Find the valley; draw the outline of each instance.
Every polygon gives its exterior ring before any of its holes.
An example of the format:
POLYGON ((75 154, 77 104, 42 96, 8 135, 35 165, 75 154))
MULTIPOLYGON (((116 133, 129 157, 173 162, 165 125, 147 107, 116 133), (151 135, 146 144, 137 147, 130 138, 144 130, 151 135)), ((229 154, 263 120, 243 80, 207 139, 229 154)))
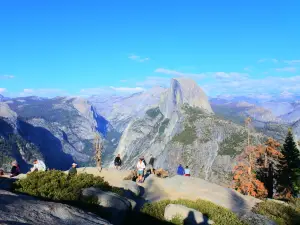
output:
POLYGON ((261 100, 250 97, 220 97, 209 98, 194 80, 179 78, 171 79, 169 88, 155 87, 146 91, 127 96, 99 96, 95 95, 87 98, 79 97, 61 97, 51 98, 29 97, 7 98, 1 95, 0 102, 0 146, 1 150, 0 167, 8 169, 10 160, 16 159, 21 162, 21 167, 25 172, 34 158, 40 158, 44 160, 49 168, 68 169, 73 161, 77 162, 80 166, 95 166, 93 145, 96 135, 100 135, 104 147, 103 152, 103 167, 111 167, 115 154, 121 154, 124 169, 133 169, 139 156, 143 156, 148 160, 151 154, 156 158, 155 167, 168 170, 171 175, 175 174, 179 163, 190 166, 192 175, 219 184, 228 185, 232 178, 232 169, 237 162, 237 157, 243 150, 247 144, 247 131, 244 122, 247 117, 252 118, 250 133, 251 144, 256 145, 264 142, 268 137, 272 137, 279 141, 283 141, 289 127, 292 127, 297 141, 300 136, 300 109, 297 99, 261 100))

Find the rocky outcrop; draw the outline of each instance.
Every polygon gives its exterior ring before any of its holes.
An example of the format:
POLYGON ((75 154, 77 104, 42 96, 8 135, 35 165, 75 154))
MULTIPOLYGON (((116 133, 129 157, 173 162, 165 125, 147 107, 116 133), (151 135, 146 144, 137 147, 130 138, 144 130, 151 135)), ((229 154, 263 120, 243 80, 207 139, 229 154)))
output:
POLYGON ((85 197, 92 197, 96 199, 97 199, 99 205, 103 207, 104 211, 106 208, 111 215, 111 220, 113 224, 122 224, 128 213, 132 208, 131 203, 126 199, 114 193, 109 192, 105 192, 97 188, 87 188, 82 191, 82 196, 85 197))
POLYGON ((71 225, 69 224, 78 225, 98 225, 100 224, 107 225, 111 224, 109 222, 99 217, 94 214, 80 210, 76 208, 63 204, 45 201, 41 201, 29 196, 21 195, 14 194, 8 191, 0 190, 0 223, 9 225, 10 224, 24 224, 41 225, 39 224, 48 225, 58 224, 63 225, 71 225))
POLYGON ((177 217, 179 217, 184 220, 184 224, 194 225, 205 224, 205 225, 214 224, 214 222, 210 220, 204 215, 200 212, 194 209, 192 209, 182 205, 170 204, 165 208, 164 217, 167 221, 171 221, 173 219, 177 217))
POLYGON ((228 209, 234 212, 239 215, 243 215, 251 211, 256 204, 262 201, 250 196, 245 196, 231 189, 223 187, 213 183, 204 180, 199 178, 179 176, 175 176, 170 178, 161 179, 154 176, 155 175, 150 175, 145 181, 144 185, 145 191, 144 199, 151 201, 157 201, 165 199, 177 200, 178 199, 186 199, 194 201, 198 199, 206 200, 223 207, 228 209))
MULTIPOLYGON (((148 110, 143 118, 131 122, 123 134, 115 154, 121 154, 123 161, 123 168, 128 169, 135 168, 137 161, 140 156, 144 156, 148 163, 151 153, 155 158, 154 167, 163 169, 169 171, 169 175, 175 175, 179 164, 190 167, 192 176, 204 178, 207 180, 226 185, 232 180, 231 173, 236 161, 236 156, 240 154, 246 145, 247 136, 247 132, 245 128, 229 121, 224 120, 212 114, 208 114, 200 109, 191 107, 185 104, 182 107, 178 117, 174 120, 174 113, 171 119, 166 118, 158 108, 148 110)), ((251 140, 253 144, 262 143, 265 136, 253 132, 251 135, 251 140)))

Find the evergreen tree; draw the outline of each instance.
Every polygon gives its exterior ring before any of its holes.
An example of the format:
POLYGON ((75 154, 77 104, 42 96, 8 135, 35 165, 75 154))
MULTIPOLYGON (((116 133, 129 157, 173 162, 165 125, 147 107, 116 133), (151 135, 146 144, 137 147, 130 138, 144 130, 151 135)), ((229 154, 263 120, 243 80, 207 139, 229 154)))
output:
POLYGON ((297 196, 300 190, 300 153, 294 140, 292 131, 293 130, 289 129, 282 151, 284 158, 281 162, 281 170, 279 175, 278 184, 278 191, 286 197, 295 196, 297 196))

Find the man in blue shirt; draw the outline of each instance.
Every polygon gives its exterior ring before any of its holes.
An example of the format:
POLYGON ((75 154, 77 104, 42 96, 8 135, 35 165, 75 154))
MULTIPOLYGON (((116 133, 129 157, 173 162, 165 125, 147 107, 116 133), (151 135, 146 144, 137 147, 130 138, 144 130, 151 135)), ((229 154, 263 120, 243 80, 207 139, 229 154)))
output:
POLYGON ((182 177, 185 173, 185 171, 181 164, 179 164, 177 171, 177 175, 181 175, 182 177))

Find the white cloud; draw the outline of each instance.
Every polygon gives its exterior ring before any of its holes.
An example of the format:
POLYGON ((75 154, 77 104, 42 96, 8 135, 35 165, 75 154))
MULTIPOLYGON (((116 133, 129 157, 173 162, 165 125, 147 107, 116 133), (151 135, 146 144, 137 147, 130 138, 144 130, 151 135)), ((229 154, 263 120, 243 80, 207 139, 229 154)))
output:
POLYGON ((141 87, 117 87, 111 86, 109 87, 105 87, 89 88, 81 89, 80 91, 80 95, 82 96, 101 95, 106 96, 106 95, 125 94, 131 94, 139 92, 146 90, 145 89, 141 87))
POLYGON ((270 76, 256 79, 249 77, 244 79, 238 80, 220 80, 216 79, 214 82, 203 84, 203 86, 210 94, 214 93, 215 94, 225 94, 244 95, 255 94, 253 95, 266 94, 280 94, 281 92, 288 91, 292 93, 299 93, 300 87, 300 76, 280 77, 270 76))
POLYGON ((23 92, 26 93, 34 93, 34 90, 32 89, 24 89, 23 92))
POLYGON ((276 68, 275 70, 278 72, 296 72, 296 68, 294 67, 284 67, 282 68, 276 68))
POLYGON ((0 93, 3 93, 7 91, 7 89, 5 88, 0 88, 0 93))
POLYGON ((125 92, 130 92, 132 93, 144 91, 145 89, 141 87, 132 87, 134 88, 128 87, 116 87, 110 86, 110 88, 116 91, 125 92))
POLYGON ((32 89, 26 88, 28 89, 23 89, 23 90, 20 94, 19 92, 19 96, 24 97, 29 96, 33 96, 45 97, 49 97, 64 96, 69 95, 66 91, 61 89, 57 89, 53 88, 54 89, 49 88, 41 89, 32 89))
POLYGON ((0 79, 12 79, 16 77, 13 75, 0 75, 0 79))
POLYGON ((198 74, 194 73, 185 73, 173 70, 166 69, 162 68, 159 68, 154 71, 154 72, 159 73, 170 75, 178 77, 189 77, 195 79, 205 78, 203 77, 206 76, 202 73, 198 74))
POLYGON ((298 60, 284 60, 285 63, 290 64, 296 64, 300 63, 300 59, 298 60))
POLYGON ((145 77, 147 78, 143 81, 137 82, 136 85, 145 87, 162 86, 167 86, 170 82, 170 78, 168 77, 151 76, 150 76, 149 77, 145 77))
POLYGON ((240 80, 247 79, 248 75, 247 73, 230 72, 229 73, 223 72, 217 72, 213 73, 209 73, 209 74, 213 74, 216 79, 225 80, 223 79, 240 80))
POLYGON ((151 59, 147 57, 143 58, 140 56, 134 55, 130 55, 128 58, 132 60, 140 62, 144 62, 149 60, 151 59))
POLYGON ((272 58, 274 59, 267 58, 262 59, 258 60, 258 63, 270 62, 274 63, 278 63, 279 61, 279 60, 272 58))
POLYGON ((294 94, 286 90, 282 92, 281 91, 280 96, 283 98, 291 98, 295 95, 294 94))

